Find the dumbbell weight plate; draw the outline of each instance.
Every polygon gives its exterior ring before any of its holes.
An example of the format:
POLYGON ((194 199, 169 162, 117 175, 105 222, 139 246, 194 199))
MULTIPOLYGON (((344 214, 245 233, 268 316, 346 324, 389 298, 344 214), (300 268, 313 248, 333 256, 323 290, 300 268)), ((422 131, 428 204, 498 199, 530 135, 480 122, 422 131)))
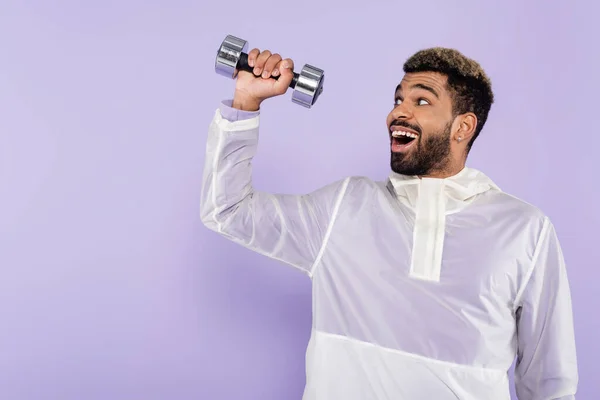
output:
POLYGON ((247 42, 229 34, 222 43, 217 53, 217 56, 215 62, 215 70, 217 74, 230 78, 235 78, 237 65, 242 53, 247 54, 248 45, 247 42))
POLYGON ((292 101, 307 108, 313 106, 323 90, 324 79, 325 79, 323 70, 307 64, 303 68, 300 73, 294 88, 294 92, 292 96, 292 101))

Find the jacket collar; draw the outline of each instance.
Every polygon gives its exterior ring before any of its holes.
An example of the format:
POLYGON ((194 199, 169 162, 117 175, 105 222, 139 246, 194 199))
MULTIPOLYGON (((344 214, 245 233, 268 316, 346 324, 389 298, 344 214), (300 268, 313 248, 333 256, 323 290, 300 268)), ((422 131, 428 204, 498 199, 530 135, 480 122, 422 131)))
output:
POLYGON ((431 190, 427 190, 428 193, 435 192, 442 194, 446 201, 444 209, 445 213, 458 211, 467 205, 478 195, 491 190, 501 190, 490 178, 480 171, 474 168, 464 167, 459 173, 447 178, 432 178, 404 175, 393 172, 389 174, 389 181, 400 200, 411 208, 415 209, 419 199, 419 194, 425 192, 424 187, 426 186, 431 190))

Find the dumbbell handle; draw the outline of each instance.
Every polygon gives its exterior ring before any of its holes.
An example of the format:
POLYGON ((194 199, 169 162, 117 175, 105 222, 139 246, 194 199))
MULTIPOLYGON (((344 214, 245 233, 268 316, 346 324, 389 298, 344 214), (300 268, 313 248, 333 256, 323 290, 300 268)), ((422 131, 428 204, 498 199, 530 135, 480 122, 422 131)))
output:
MULTIPOLYGON (((241 52, 240 57, 238 63, 236 67, 238 70, 242 70, 248 72, 253 73, 253 68, 249 66, 248 61, 248 54, 241 52)), ((295 72, 293 74, 293 78, 289 86, 290 88, 294 89, 297 83, 299 78, 299 74, 295 72)), ((272 79, 278 80, 281 75, 276 75, 278 76, 271 76, 272 79)))

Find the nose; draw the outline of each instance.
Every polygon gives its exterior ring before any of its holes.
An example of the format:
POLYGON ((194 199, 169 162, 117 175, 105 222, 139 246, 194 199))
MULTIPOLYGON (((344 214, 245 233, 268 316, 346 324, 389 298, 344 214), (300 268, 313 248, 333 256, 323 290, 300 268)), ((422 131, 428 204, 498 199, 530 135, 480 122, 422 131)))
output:
POLYGON ((409 119, 412 115, 412 111, 409 106, 408 107, 404 101, 400 104, 395 106, 395 107, 392 112, 392 116, 394 120, 404 120, 409 119))

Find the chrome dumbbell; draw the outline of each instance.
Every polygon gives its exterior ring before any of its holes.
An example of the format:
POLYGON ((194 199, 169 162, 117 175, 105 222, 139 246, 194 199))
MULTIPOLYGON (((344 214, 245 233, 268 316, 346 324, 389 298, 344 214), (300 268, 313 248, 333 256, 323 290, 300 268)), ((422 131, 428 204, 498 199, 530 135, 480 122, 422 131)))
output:
MULTIPOLYGON (((248 45, 246 41, 231 35, 228 35, 219 47, 215 63, 215 69, 218 74, 229 78, 234 79, 237 71, 243 70, 251 73, 254 69, 248 65, 248 45)), ((307 108, 311 108, 323 91, 324 75, 324 71, 311 65, 306 64, 298 75, 295 71, 293 79, 289 86, 294 90, 292 97, 292 101, 307 108)), ((272 79, 280 78, 277 76, 272 79)))

